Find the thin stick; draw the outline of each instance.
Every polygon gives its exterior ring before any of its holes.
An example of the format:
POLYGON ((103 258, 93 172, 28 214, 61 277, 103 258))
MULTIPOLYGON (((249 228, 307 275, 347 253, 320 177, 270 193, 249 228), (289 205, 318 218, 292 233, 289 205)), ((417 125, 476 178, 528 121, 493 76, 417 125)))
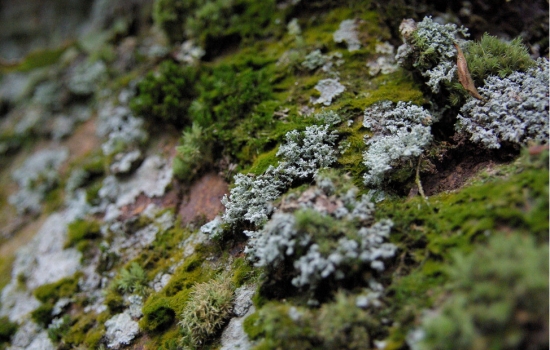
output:
POLYGON ((426 197, 421 183, 420 176, 420 166, 422 158, 422 155, 420 155, 416 170, 416 176, 415 181, 418 187, 419 192, 421 196, 424 200, 429 207, 429 203, 427 197, 426 197))

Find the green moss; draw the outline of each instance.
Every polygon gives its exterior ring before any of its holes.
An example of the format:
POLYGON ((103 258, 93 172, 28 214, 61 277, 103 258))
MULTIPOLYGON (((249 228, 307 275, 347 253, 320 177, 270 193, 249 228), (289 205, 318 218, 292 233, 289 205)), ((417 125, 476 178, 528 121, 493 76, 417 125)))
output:
POLYGON ((190 120, 187 118, 189 106, 196 93, 194 88, 197 77, 197 69, 193 67, 187 67, 179 65, 170 60, 166 60, 160 64, 158 74, 150 73, 138 84, 138 93, 130 102, 130 107, 136 114, 150 118, 157 119, 162 122, 174 124, 180 126, 189 124, 190 120))
POLYGON ((254 349, 275 349, 279 348, 290 349, 312 349, 318 341, 314 338, 315 334, 312 325, 312 319, 309 310, 301 308, 294 308, 294 314, 301 314, 301 317, 293 319, 289 316, 290 306, 279 303, 270 302, 250 316, 245 321, 245 330, 250 337, 257 340, 261 339, 254 349))
POLYGON ((234 126, 236 122, 248 116, 257 104, 270 98, 271 94, 270 77, 270 72, 264 68, 260 70, 250 65, 244 66, 222 64, 215 67, 209 72, 203 75, 199 86, 200 94, 198 99, 194 101, 190 112, 191 118, 202 126, 207 127, 213 123, 217 124, 213 132, 217 139, 231 143, 229 125, 234 126))
POLYGON ((58 281, 53 283, 40 286, 36 288, 33 292, 34 296, 39 300, 44 303, 54 303, 61 298, 71 298, 77 293, 79 289, 78 282, 81 274, 77 273, 75 276, 71 277, 64 278, 58 281))
POLYGON ((52 314, 53 308, 53 304, 49 303, 44 303, 46 304, 42 304, 31 313, 31 318, 39 325, 44 328, 46 328, 50 323, 54 317, 52 314))
POLYGON ((519 37, 509 42, 504 41, 485 33, 479 42, 469 42, 465 49, 465 56, 471 76, 477 86, 482 86, 487 77, 493 75, 497 75, 503 78, 515 71, 525 72, 529 68, 535 66, 535 61, 531 58, 527 49, 522 43, 522 39, 519 37))
POLYGON ((159 331, 167 328, 174 323, 175 313, 170 304, 170 298, 164 297, 152 297, 147 300, 142 309, 144 317, 139 321, 140 328, 146 331, 159 331))
POLYGON ((427 246, 429 252, 437 256, 448 255, 448 247, 469 247, 471 241, 484 236, 486 232, 491 232, 505 228, 526 232, 530 232, 540 238, 544 237, 548 227, 548 184, 548 169, 532 169, 513 175, 506 179, 496 179, 466 188, 457 193, 440 194, 430 198, 431 208, 424 204, 421 199, 417 198, 404 202, 395 200, 381 203, 377 212, 380 217, 389 217, 395 220, 398 233, 393 237, 402 242, 404 237, 422 233, 428 239, 427 246), (410 227, 415 228, 411 232, 410 227))
POLYGON ((119 273, 118 277, 113 281, 113 287, 120 292, 128 294, 133 293, 141 295, 146 295, 148 292, 147 277, 145 272, 143 268, 136 262, 132 262, 128 268, 122 268, 119 273))
POLYGON ((317 320, 316 331, 318 335, 323 341, 324 348, 329 349, 364 349, 365 345, 371 343, 371 334, 379 327, 379 322, 367 312, 356 306, 356 302, 355 297, 346 295, 341 292, 336 295, 336 299, 333 303, 328 303, 322 306, 319 312, 317 320))
POLYGON ((43 200, 44 204, 44 213, 51 213, 55 211, 60 209, 64 204, 63 190, 61 186, 56 186, 56 187, 47 192, 43 200))
POLYGON ((242 42, 248 43, 251 39, 275 33, 276 25, 273 17, 278 11, 275 1, 271 0, 260 3, 250 0, 215 0, 201 1, 165 0, 156 0, 154 6, 153 17, 157 25, 162 28, 172 42, 182 41, 186 38, 193 38, 211 54, 217 54, 227 45, 242 42))
POLYGON ((369 135, 368 130, 362 126, 363 118, 357 118, 354 122, 351 127, 343 126, 338 130, 344 138, 341 144, 345 147, 338 161, 342 166, 344 170, 352 176, 353 182, 357 188, 363 188, 363 175, 367 170, 367 169, 363 162, 363 153, 366 148, 364 140, 365 136, 369 135))
POLYGON ((104 303, 112 314, 116 314, 121 312, 125 309, 124 301, 122 297, 119 292, 115 289, 107 289, 105 296, 105 300, 104 303))
POLYGON ((223 274, 207 282, 195 284, 190 292, 188 301, 181 315, 180 325, 183 333, 182 343, 187 346, 196 347, 208 342, 223 326, 231 315, 234 287, 231 280, 227 274, 223 274))
POLYGON ((419 197, 407 200, 387 200, 378 204, 377 216, 381 218, 390 217, 394 222, 391 239, 407 257, 396 266, 393 284, 388 287, 388 292, 391 297, 388 301, 389 308, 385 309, 384 317, 390 317, 401 325, 390 330, 391 348, 399 348, 404 343, 407 332, 424 309, 431 307, 445 292, 440 288, 448 281, 453 281, 447 267, 454 253, 468 254, 489 235, 501 235, 505 232, 527 234, 542 243, 547 242, 548 220, 548 174, 547 165, 532 161, 519 160, 515 165, 506 166, 503 172, 493 171, 491 176, 485 176, 482 181, 476 180, 473 185, 454 193, 442 193, 429 198, 430 207, 419 197))
POLYGON ((249 261, 242 257, 235 259, 232 265, 232 271, 233 275, 231 280, 234 286, 238 288, 247 282, 254 276, 255 270, 249 261))
POLYGON ((454 293, 444 303, 439 314, 431 318, 424 318, 423 325, 426 335, 420 346, 424 349, 444 348, 451 342, 456 349, 471 349, 483 344, 482 348, 495 349, 521 348, 525 344, 530 344, 535 347, 544 346, 545 340, 535 340, 531 335, 532 329, 546 329, 548 322, 548 244, 540 245, 530 236, 494 234, 486 246, 479 246, 471 254, 458 253, 454 255, 453 262, 448 272, 450 276, 448 289, 454 293), (529 322, 530 326, 525 328, 525 322, 529 322))
POLYGON ((65 245, 66 248, 75 246, 84 241, 89 240, 95 239, 100 237, 100 226, 99 222, 95 221, 91 221, 79 219, 69 224, 67 229, 68 231, 68 239, 65 245))
POLYGON ((176 149, 176 156, 173 161, 173 165, 174 175, 179 179, 183 181, 189 181, 203 168, 212 163, 212 144, 208 138, 204 133, 202 127, 195 123, 194 122, 190 130, 184 131, 182 136, 176 149))
POLYGON ((14 256, 9 256, 5 257, 0 257, 0 290, 1 290, 10 282, 11 278, 11 271, 13 262, 15 258, 14 256))
POLYGON ((169 282, 160 292, 151 294, 144 304, 143 311, 144 316, 140 322, 140 328, 150 332, 155 332, 166 329, 172 325, 176 315, 181 314, 189 298, 190 290, 195 284, 207 281, 215 271, 210 270, 203 266, 204 257, 197 248, 198 252, 187 258, 182 266, 178 267, 172 276, 169 282))
POLYGON ((7 317, 1 317, 0 320, 0 345, 4 343, 6 343, 10 342, 11 338, 16 332, 18 327, 16 323, 11 322, 7 317))
POLYGON ((69 315, 64 315, 60 320, 60 322, 55 324, 56 325, 52 324, 47 330, 48 337, 54 342, 59 342, 68 331, 69 333, 70 323, 71 325, 71 320, 69 315))
POLYGON ((269 151, 261 154, 255 159, 253 165, 247 170, 243 172, 247 173, 251 173, 255 175, 261 175, 267 170, 269 166, 277 167, 279 160, 276 154, 278 150, 277 147, 269 151))
POLYGON ((245 319, 243 326, 245 331, 250 338, 259 341, 254 349, 275 349, 279 348, 290 349, 363 349, 373 342, 370 334, 377 334, 380 323, 366 311, 356 306, 356 297, 352 295, 346 295, 341 292, 336 295, 335 301, 324 304, 320 309, 312 310, 281 303, 270 302, 245 319))
POLYGON ((371 82, 372 85, 366 91, 362 92, 353 99, 346 101, 352 107, 362 111, 371 105, 382 100, 388 100, 394 102, 404 101, 419 105, 422 105, 425 101, 423 94, 420 89, 420 86, 415 83, 410 75, 402 70, 397 71, 397 72, 374 78, 371 82))

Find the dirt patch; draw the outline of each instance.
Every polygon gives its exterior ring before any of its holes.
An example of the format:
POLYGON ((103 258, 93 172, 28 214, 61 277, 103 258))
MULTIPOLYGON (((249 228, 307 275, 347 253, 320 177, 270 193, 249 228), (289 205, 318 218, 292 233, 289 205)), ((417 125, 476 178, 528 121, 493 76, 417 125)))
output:
POLYGON ((213 219, 223 211, 224 207, 221 203, 222 197, 229 192, 228 185, 222 177, 215 173, 207 173, 194 183, 188 192, 183 197, 178 214, 181 219, 182 224, 186 225, 193 222, 198 218, 203 218, 209 221, 213 219))
MULTIPOLYGON (((456 190, 462 187, 470 179, 476 175, 481 171, 492 168, 496 166, 510 162, 517 155, 511 150, 488 151, 467 145, 466 147, 449 152, 441 164, 436 165, 437 169, 434 174, 425 174, 421 175, 422 186, 426 195, 429 196, 442 192, 456 190)), ((413 186, 409 196, 418 194, 417 186, 413 186)))

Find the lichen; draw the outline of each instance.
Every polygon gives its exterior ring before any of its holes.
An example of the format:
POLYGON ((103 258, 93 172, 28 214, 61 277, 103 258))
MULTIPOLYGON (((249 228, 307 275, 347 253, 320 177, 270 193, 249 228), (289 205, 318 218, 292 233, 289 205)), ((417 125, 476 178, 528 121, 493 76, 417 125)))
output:
POLYGON ((484 87, 478 89, 486 101, 481 101, 471 98, 463 105, 458 116, 456 128, 459 133, 466 133, 470 135, 470 140, 476 143, 480 143, 486 148, 500 148, 502 143, 525 144, 529 142, 548 142, 548 122, 549 108, 548 99, 549 93, 548 62, 545 58, 537 62, 537 67, 529 69, 526 73, 516 72, 505 78, 493 76, 486 79, 484 87))

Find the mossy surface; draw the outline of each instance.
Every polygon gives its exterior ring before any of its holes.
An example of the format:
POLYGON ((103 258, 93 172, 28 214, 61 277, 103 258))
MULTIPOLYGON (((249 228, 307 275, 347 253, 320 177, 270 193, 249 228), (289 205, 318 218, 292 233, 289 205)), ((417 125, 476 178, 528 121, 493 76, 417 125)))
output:
POLYGON ((78 220, 68 225, 68 239, 65 247, 71 247, 76 246, 80 248, 84 246, 80 245, 83 241, 98 238, 100 237, 100 226, 99 222, 95 221, 78 220))
POLYGON ((78 274, 73 277, 64 278, 58 281, 53 283, 40 286, 35 289, 33 293, 36 298, 44 303, 55 303, 58 299, 66 297, 69 298, 73 297, 77 292, 79 290, 78 281, 80 277, 80 274, 78 274))
POLYGON ((18 327, 16 323, 11 322, 7 317, 3 317, 1 318, 0 319, 0 347, 2 347, 4 343, 6 343, 10 341, 12 336, 16 333, 18 327))
MULTIPOLYGON (((548 232, 548 151, 538 144, 487 151, 453 135, 458 105, 468 96, 455 79, 442 85, 441 93, 430 93, 419 74, 400 68, 388 74, 375 74, 367 65, 383 58, 394 64, 392 51, 402 41, 397 35, 400 19, 425 15, 426 2, 412 13, 407 1, 355 1, 155 0, 152 19, 168 38, 169 45, 155 29, 140 31, 136 22, 123 29, 98 34, 55 65, 66 48, 32 54, 15 66, 0 66, 0 74, 53 65, 38 75, 39 84, 49 74, 60 79, 62 89, 79 63, 101 59, 106 65, 110 81, 99 84, 93 94, 78 96, 66 91, 58 106, 34 106, 34 86, 26 94, 30 104, 55 117, 72 112, 72 107, 84 104, 92 108, 90 125, 101 128, 103 106, 130 107, 135 117, 143 119, 151 142, 136 144, 145 159, 157 155, 173 167, 175 177, 162 196, 139 193, 134 202, 111 211, 117 200, 103 191, 105 178, 113 176, 122 188, 136 173, 115 174, 110 165, 129 149, 121 141, 108 156, 88 139, 76 140, 83 151, 59 171, 59 180, 45 200, 45 213, 62 212, 69 197, 82 189, 92 210, 67 226, 66 248, 75 248, 84 253, 84 272, 31 291, 42 304, 31 314, 59 349, 111 347, 105 322, 133 309, 136 295, 142 298, 141 316, 132 313, 132 322, 139 323, 139 331, 125 348, 178 349, 220 349, 222 332, 231 317, 235 290, 244 286, 257 288, 252 298, 256 311, 244 320, 244 329, 254 349, 407 349, 417 328, 425 330, 427 348, 445 348, 447 338, 463 348, 521 348, 528 339, 537 339, 548 320, 533 304, 547 305, 547 278, 536 271, 547 272, 548 232), (284 241, 273 264, 260 266, 259 257, 252 254, 255 236, 265 234, 261 226, 222 223, 223 239, 209 239, 199 231, 207 216, 184 221, 185 199, 204 173, 218 173, 231 187, 237 172, 255 180, 283 161, 276 155, 292 130, 304 134, 309 126, 325 126, 336 135, 331 146, 336 160, 329 167, 286 182, 276 199, 264 204, 268 224, 273 213, 292 214, 292 229, 283 233, 301 235, 300 241, 281 236, 284 225, 275 229, 270 239, 284 241), (436 121, 430 132, 433 139, 422 155, 398 164, 375 192, 364 186, 366 139, 380 134, 363 126, 365 109, 381 101, 406 102, 428 109, 436 121), (378 268, 357 255, 347 260, 362 228, 371 233, 370 240, 382 241, 373 225, 385 219, 392 219, 383 242, 396 247, 378 268), (319 81, 335 79, 345 88, 328 106, 317 102, 319 81), (360 48, 350 51, 346 42, 335 43, 334 33, 347 25, 355 28, 360 48), (68 189, 66 176, 76 170, 86 174, 74 189, 68 189), (147 227, 157 229, 154 239, 142 245, 136 239, 147 227), (71 299, 54 319, 52 309, 62 297, 71 299), (424 198, 415 179, 417 168, 419 180, 428 184, 430 197, 424 198), (440 183, 458 178, 449 191, 441 191, 440 183), (334 113, 339 121, 327 121, 318 115, 334 113), (317 277, 307 277, 306 266, 317 270, 317 277), (103 217, 106 212, 118 216, 108 220, 103 217), (303 272, 305 282, 293 282, 303 272), (353 213, 359 200, 365 205, 353 213), (425 316, 437 315, 431 324, 425 316)), ((517 39, 509 43, 487 36, 463 47, 473 78, 480 87, 487 75, 524 71, 534 63, 517 39)), ((29 152, 31 146, 64 144, 65 140, 51 141, 51 130, 21 135, 10 126, 0 131, 2 179, 9 178, 19 152, 29 152)), ((0 256, 0 289, 9 283, 13 259, 0 256)), ((0 349, 6 347, 17 328, 0 318, 0 349)), ((7 119, 23 105, 0 102, 0 117, 7 119)), ((11 183, 6 182, 0 197, 2 212, 7 206, 11 183)), ((429 43, 424 41, 423 59, 431 66, 429 43)), ((27 274, 21 273, 17 279, 23 289, 27 274)))

